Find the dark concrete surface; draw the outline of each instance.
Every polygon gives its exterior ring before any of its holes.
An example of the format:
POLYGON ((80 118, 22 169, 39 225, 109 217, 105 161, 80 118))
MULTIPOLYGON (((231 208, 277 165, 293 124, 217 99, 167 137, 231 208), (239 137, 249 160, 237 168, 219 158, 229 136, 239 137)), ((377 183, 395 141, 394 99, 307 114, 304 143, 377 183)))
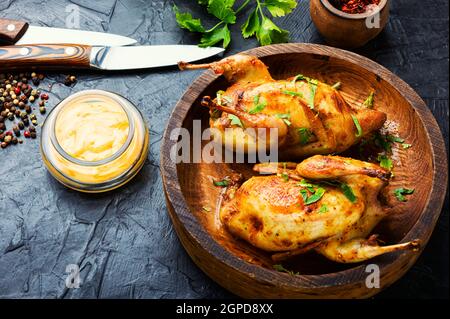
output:
MULTIPOLYGON (((174 69, 132 72, 111 75, 91 73, 79 74, 79 82, 72 89, 60 84, 65 76, 61 74, 52 74, 40 87, 50 92, 50 108, 73 92, 94 88, 112 90, 127 97, 141 109, 149 123, 151 131, 151 147, 147 161, 141 173, 129 184, 114 192, 101 195, 85 195, 64 188, 48 174, 40 158, 38 140, 26 140, 24 145, 0 151, 0 297, 21 298, 225 298, 233 296, 213 282, 194 265, 180 244, 167 214, 159 170, 160 144, 166 120, 178 99, 200 72, 180 72, 174 69), (81 265, 81 289, 65 289, 66 268, 68 264, 81 265)), ((391 19, 386 29, 379 37, 357 52, 377 61, 398 75, 412 86, 427 103, 440 124, 448 148, 448 83, 448 0, 394 0, 392 4, 391 19)), ((0 17, 24 19, 36 25, 65 27, 66 5, 77 4, 81 7, 81 29, 116 33, 133 37, 143 44, 161 44, 194 43, 198 38, 178 29, 171 8, 173 1, 153 0, 1 0, 0 5, 0 17)), ((385 291, 376 298, 448 298, 449 280, 449 218, 448 200, 431 240, 417 263, 401 280, 385 291)), ((291 30, 291 42, 324 43, 309 17, 308 1, 302 0, 293 14, 277 21, 285 28, 291 30)), ((257 43, 253 40, 242 40, 236 26, 233 30, 233 42, 228 54, 255 47, 257 43)), ((181 8, 189 7, 200 16, 206 16, 193 1, 176 0, 181 8)))

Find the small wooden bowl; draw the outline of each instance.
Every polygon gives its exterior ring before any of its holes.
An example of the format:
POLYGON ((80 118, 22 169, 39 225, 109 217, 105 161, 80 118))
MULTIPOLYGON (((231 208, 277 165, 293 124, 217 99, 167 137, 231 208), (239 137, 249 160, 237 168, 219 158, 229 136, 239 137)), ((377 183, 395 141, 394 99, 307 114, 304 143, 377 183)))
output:
MULTIPOLYGON (((238 164, 176 163, 170 159, 177 142, 169 138, 174 129, 185 128, 192 134, 193 120, 201 120, 203 130, 208 127, 209 114, 199 103, 204 94, 212 96, 220 89, 225 89, 228 85, 224 79, 210 71, 206 71, 191 86, 177 104, 169 120, 164 136, 161 149, 161 169, 168 210, 176 231, 183 245, 196 264, 214 280, 227 289, 242 297, 261 298, 359 298, 372 296, 381 290, 366 288, 366 265, 374 263, 380 267, 380 288, 385 288, 401 277, 413 264, 421 253, 409 251, 387 254, 361 264, 344 265, 331 262, 313 253, 300 256, 284 266, 301 273, 295 276, 273 270, 273 264, 268 254, 232 237, 221 225, 217 213, 221 189, 214 186, 211 179, 219 180, 233 172, 240 172, 247 178, 252 175, 252 165, 238 164)), ((373 88, 376 92, 375 107, 387 113, 388 120, 399 123, 398 132, 412 147, 406 151, 400 148, 394 176, 387 190, 391 197, 386 204, 391 206, 389 217, 382 222, 376 230, 388 244, 420 239, 424 247, 429 239, 442 208, 447 186, 447 159, 442 135, 434 118, 422 99, 403 81, 383 67, 372 61, 356 54, 329 47, 310 44, 286 44, 258 48, 246 52, 260 57, 270 68, 271 74, 276 78, 283 79, 300 73, 329 83, 342 82, 341 92, 349 103, 360 104, 373 88), (392 195, 393 190, 399 187, 415 188, 415 192, 406 203, 399 203, 392 195)))
POLYGON ((374 38, 383 30, 387 23, 389 18, 389 10, 390 0, 381 0, 376 10, 360 14, 348 14, 336 8, 327 0, 310 0, 310 11, 311 17, 318 30, 329 44, 336 47, 345 48, 349 49, 354 48, 361 47, 374 38))

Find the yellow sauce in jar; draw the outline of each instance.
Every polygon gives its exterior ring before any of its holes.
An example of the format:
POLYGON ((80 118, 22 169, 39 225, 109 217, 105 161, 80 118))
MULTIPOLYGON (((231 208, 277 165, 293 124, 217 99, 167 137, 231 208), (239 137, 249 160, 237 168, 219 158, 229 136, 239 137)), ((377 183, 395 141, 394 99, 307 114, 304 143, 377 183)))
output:
POLYGON ((47 117, 42 129, 41 140, 41 151, 45 164, 52 175, 65 185, 71 188, 84 192, 104 192, 118 187, 126 183, 137 174, 144 164, 147 155, 149 144, 148 128, 141 114, 133 104, 121 96, 109 92, 97 90, 90 90, 77 93, 61 102, 47 117))
POLYGON ((105 98, 100 99, 99 98, 82 100, 68 105, 58 114, 55 125, 55 132, 58 142, 64 151, 74 158, 85 161, 99 161, 110 157, 116 153, 126 142, 129 132, 129 121, 127 115, 121 106, 115 102, 105 98))

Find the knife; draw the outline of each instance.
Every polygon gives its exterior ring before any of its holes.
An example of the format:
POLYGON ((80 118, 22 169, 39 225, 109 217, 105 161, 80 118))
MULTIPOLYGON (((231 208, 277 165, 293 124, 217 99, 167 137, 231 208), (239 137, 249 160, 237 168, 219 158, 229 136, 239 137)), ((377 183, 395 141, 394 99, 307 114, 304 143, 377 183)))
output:
POLYGON ((180 61, 191 62, 207 58, 222 53, 224 49, 215 47, 203 48, 193 45, 166 45, 113 47, 80 45, 76 44, 41 44, 37 45, 0 46, 0 70, 9 69, 86 69, 111 70, 127 70, 160 67, 176 65, 180 61))
POLYGON ((11 45, 15 44, 20 45, 25 45, 38 43, 55 44, 61 44, 74 43, 86 45, 113 46, 122 46, 135 44, 136 40, 123 36, 112 34, 98 32, 46 27, 32 26, 25 22, 21 21, 5 19, 0 19, 0 43, 7 45, 11 45))

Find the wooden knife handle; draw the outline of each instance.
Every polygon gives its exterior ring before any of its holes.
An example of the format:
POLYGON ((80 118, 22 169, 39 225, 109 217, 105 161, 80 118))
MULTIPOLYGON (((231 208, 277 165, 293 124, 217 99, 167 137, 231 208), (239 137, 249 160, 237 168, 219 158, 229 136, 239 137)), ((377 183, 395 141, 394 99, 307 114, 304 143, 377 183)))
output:
POLYGON ((0 42, 11 45, 16 43, 24 34, 27 30, 29 26, 27 22, 5 19, 0 19, 0 42))
POLYGON ((71 44, 63 45, 40 44, 38 45, 8 46, 0 47, 0 70, 35 69, 48 69, 52 70, 57 69, 86 69, 90 68, 90 56, 92 47, 88 46, 71 44))

